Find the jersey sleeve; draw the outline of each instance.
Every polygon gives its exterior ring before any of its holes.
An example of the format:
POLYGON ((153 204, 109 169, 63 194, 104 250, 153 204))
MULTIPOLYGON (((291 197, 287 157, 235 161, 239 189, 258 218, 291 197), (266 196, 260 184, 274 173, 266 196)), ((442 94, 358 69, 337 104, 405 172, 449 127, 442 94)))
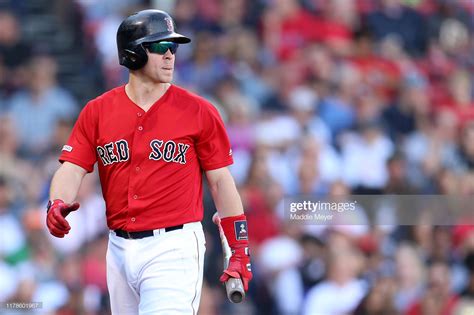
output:
POLYGON ((87 172, 91 173, 97 158, 96 155, 95 143, 96 135, 96 123, 95 114, 94 116, 92 103, 88 103, 81 112, 74 126, 66 145, 63 146, 59 161, 62 163, 66 161, 70 162, 84 168, 87 172))
POLYGON ((204 171, 216 169, 230 165, 233 163, 232 151, 229 139, 223 122, 216 108, 211 104, 206 102, 201 106, 200 125, 200 132, 196 146, 197 155, 201 166, 204 171))

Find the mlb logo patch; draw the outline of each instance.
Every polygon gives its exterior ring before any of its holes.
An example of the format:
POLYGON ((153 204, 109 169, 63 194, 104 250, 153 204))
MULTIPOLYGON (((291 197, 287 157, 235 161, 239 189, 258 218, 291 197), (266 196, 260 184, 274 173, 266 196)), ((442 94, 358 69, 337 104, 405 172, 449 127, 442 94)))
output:
POLYGON ((234 228, 236 236, 236 240, 248 240, 248 236, 247 221, 243 220, 241 221, 235 221, 234 224, 234 228))
POLYGON ((72 146, 66 145, 64 145, 62 149, 62 151, 71 152, 73 150, 72 146))

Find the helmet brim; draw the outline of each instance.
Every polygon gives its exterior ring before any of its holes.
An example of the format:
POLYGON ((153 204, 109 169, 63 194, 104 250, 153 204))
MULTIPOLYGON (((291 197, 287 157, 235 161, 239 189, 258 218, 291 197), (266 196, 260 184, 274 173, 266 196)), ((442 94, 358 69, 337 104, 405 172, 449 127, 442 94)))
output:
POLYGON ((166 34, 160 33, 154 34, 147 36, 140 41, 140 45, 142 43, 147 43, 159 41, 169 41, 174 42, 179 44, 183 44, 190 43, 191 39, 185 36, 178 33, 172 32, 171 33, 167 32, 166 34))

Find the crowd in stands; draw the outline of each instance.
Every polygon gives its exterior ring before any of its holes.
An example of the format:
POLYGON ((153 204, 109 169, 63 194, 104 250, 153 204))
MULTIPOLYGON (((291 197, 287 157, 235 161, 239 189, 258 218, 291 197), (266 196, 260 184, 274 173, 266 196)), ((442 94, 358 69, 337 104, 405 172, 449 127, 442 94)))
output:
MULTIPOLYGON (((450 226, 424 218, 407 224, 380 219, 380 224, 350 225, 298 224, 287 219, 284 200, 289 196, 410 195, 446 195, 468 198, 474 194, 474 1, 468 0, 93 0, 44 1, 74 39, 70 44, 88 61, 77 74, 101 79, 88 83, 97 95, 126 82, 128 73, 118 62, 115 39, 117 27, 126 15, 145 8, 165 9, 175 18, 179 32, 192 38, 191 44, 178 47, 174 83, 204 96, 217 107, 227 126, 235 163, 231 166, 248 218, 254 278, 244 304, 230 304, 218 279, 222 268, 219 236, 210 218, 215 211, 209 192, 205 191, 206 264, 200 314, 409 315, 473 314, 474 308, 474 220, 459 218, 450 226)), ((49 183, 59 164, 57 159, 84 101, 83 96, 64 85, 60 75, 66 66, 48 49, 51 43, 32 41, 34 29, 25 30, 28 9, 17 1, 0 1, 0 302, 42 302, 41 314, 110 314, 105 274, 105 256, 108 238, 104 205, 96 172, 86 176, 78 198, 82 208, 68 217, 72 230, 63 240, 49 236, 45 222, 49 183)))

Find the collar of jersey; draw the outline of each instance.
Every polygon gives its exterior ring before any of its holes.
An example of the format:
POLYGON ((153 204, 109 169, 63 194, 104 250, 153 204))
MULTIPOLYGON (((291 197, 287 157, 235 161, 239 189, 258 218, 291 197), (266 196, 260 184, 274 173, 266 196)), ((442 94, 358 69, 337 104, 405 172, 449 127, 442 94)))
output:
POLYGON ((174 85, 172 83, 170 86, 161 97, 157 100, 153 104, 148 110, 148 111, 143 110, 143 109, 130 99, 125 90, 125 85, 122 86, 121 90, 123 95, 129 104, 134 107, 138 110, 144 115, 147 115, 152 112, 159 108, 161 104, 165 102, 170 96, 171 94, 171 90, 174 89, 174 85))

